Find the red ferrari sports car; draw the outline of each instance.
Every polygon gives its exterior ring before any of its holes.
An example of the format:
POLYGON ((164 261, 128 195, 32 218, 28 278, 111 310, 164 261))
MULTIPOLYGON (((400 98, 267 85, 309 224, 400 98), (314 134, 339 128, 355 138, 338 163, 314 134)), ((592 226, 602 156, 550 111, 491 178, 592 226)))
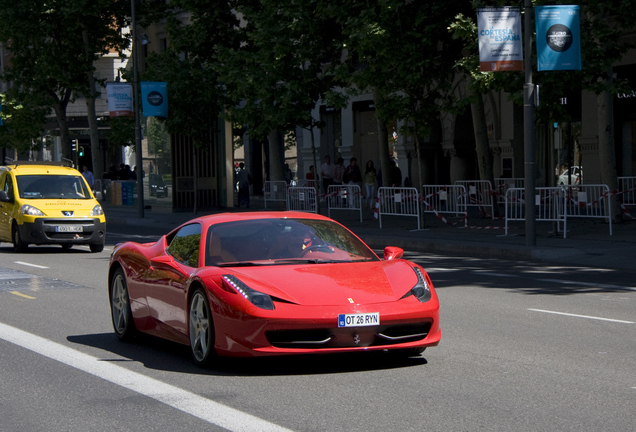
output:
POLYGON ((115 334, 122 340, 130 339, 137 331, 189 345, 195 364, 209 366, 218 355, 241 357, 271 355, 393 350, 406 355, 416 355, 440 342, 439 302, 430 279, 423 267, 401 258, 404 251, 396 247, 385 247, 383 260, 347 228, 332 219, 314 214, 298 212, 255 212, 251 213, 226 213, 199 217, 181 225, 155 242, 142 244, 131 242, 118 244, 111 255, 109 271, 109 297, 115 334))

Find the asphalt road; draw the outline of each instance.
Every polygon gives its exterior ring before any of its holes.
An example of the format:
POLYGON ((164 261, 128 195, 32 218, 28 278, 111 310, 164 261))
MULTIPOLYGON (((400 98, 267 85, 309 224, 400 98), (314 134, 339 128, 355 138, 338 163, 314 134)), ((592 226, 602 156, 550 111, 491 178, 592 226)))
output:
POLYGON ((120 343, 112 333, 106 289, 107 264, 112 244, 134 236, 140 242, 154 239, 139 230, 118 233, 111 228, 104 253, 90 254, 87 248, 30 247, 29 253, 16 255, 7 243, 0 246, 0 431, 211 430, 384 431, 545 431, 631 431, 636 423, 636 337, 636 274, 588 267, 550 266, 529 263, 406 253, 428 269, 441 301, 442 343, 425 351, 421 357, 400 360, 385 354, 230 360, 209 371, 193 366, 187 348, 147 337, 132 343, 120 343))

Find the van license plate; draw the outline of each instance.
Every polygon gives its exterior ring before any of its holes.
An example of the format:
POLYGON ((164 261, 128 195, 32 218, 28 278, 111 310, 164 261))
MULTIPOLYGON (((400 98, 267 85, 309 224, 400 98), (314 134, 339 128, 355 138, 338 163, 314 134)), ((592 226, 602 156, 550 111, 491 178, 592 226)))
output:
POLYGON ((83 226, 79 225, 80 226, 72 225, 58 225, 60 226, 56 226, 56 232, 83 232, 83 226))

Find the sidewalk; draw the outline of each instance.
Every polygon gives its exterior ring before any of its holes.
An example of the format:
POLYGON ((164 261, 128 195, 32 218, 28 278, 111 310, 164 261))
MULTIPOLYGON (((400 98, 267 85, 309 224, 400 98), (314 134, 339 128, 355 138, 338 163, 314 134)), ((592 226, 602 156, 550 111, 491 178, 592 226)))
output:
MULTIPOLYGON (((457 256, 515 260, 532 260, 547 263, 598 267, 636 271, 636 220, 612 225, 613 235, 609 235, 609 224, 600 219, 568 219, 567 238, 563 239, 563 233, 554 233, 554 224, 546 222, 537 223, 535 246, 526 246, 525 222, 509 222, 509 232, 505 236, 504 219, 483 218, 478 215, 469 215, 467 228, 462 221, 448 218, 448 223, 444 223, 432 214, 426 213, 418 231, 415 217, 382 216, 382 229, 370 210, 363 211, 363 221, 359 221, 359 213, 355 211, 332 210, 331 217, 346 226, 372 247, 396 246, 409 250, 457 256)), ((252 196, 250 208, 221 209, 208 212, 190 213, 173 213, 171 208, 153 203, 151 208, 144 211, 144 218, 138 218, 138 206, 112 206, 105 203, 104 208, 109 226, 125 225, 138 227, 140 231, 158 236, 197 216, 214 213, 257 211, 264 210, 262 197, 252 196)), ((321 214, 327 215, 326 203, 321 203, 321 214)), ((631 214, 636 218, 636 209, 631 208, 631 214)))

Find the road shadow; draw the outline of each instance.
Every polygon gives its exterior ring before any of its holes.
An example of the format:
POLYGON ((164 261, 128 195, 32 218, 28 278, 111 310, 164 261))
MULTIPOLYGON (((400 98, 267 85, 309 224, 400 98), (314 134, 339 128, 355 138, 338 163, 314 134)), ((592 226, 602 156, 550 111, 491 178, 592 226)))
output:
POLYGON ((434 286, 438 290, 464 286, 469 282, 471 286, 479 288, 498 289, 525 295, 546 295, 561 296, 583 294, 629 293, 635 290, 634 278, 636 273, 617 269, 600 269, 573 265, 538 263, 534 262, 479 258, 442 256, 436 254, 413 252, 406 252, 404 258, 420 264, 428 271, 434 286))
POLYGON ((191 360, 189 347, 147 335, 138 334, 132 342, 120 342, 113 333, 100 333, 68 336, 67 340, 72 343, 96 348, 116 355, 111 358, 104 356, 101 361, 117 363, 128 362, 138 362, 151 369, 172 372, 203 375, 252 377, 257 376, 281 376, 335 374, 422 366, 428 363, 424 356, 409 357, 382 351, 378 352, 342 353, 319 355, 294 355, 248 358, 239 358, 219 357, 215 366, 208 369, 197 367, 191 360))

